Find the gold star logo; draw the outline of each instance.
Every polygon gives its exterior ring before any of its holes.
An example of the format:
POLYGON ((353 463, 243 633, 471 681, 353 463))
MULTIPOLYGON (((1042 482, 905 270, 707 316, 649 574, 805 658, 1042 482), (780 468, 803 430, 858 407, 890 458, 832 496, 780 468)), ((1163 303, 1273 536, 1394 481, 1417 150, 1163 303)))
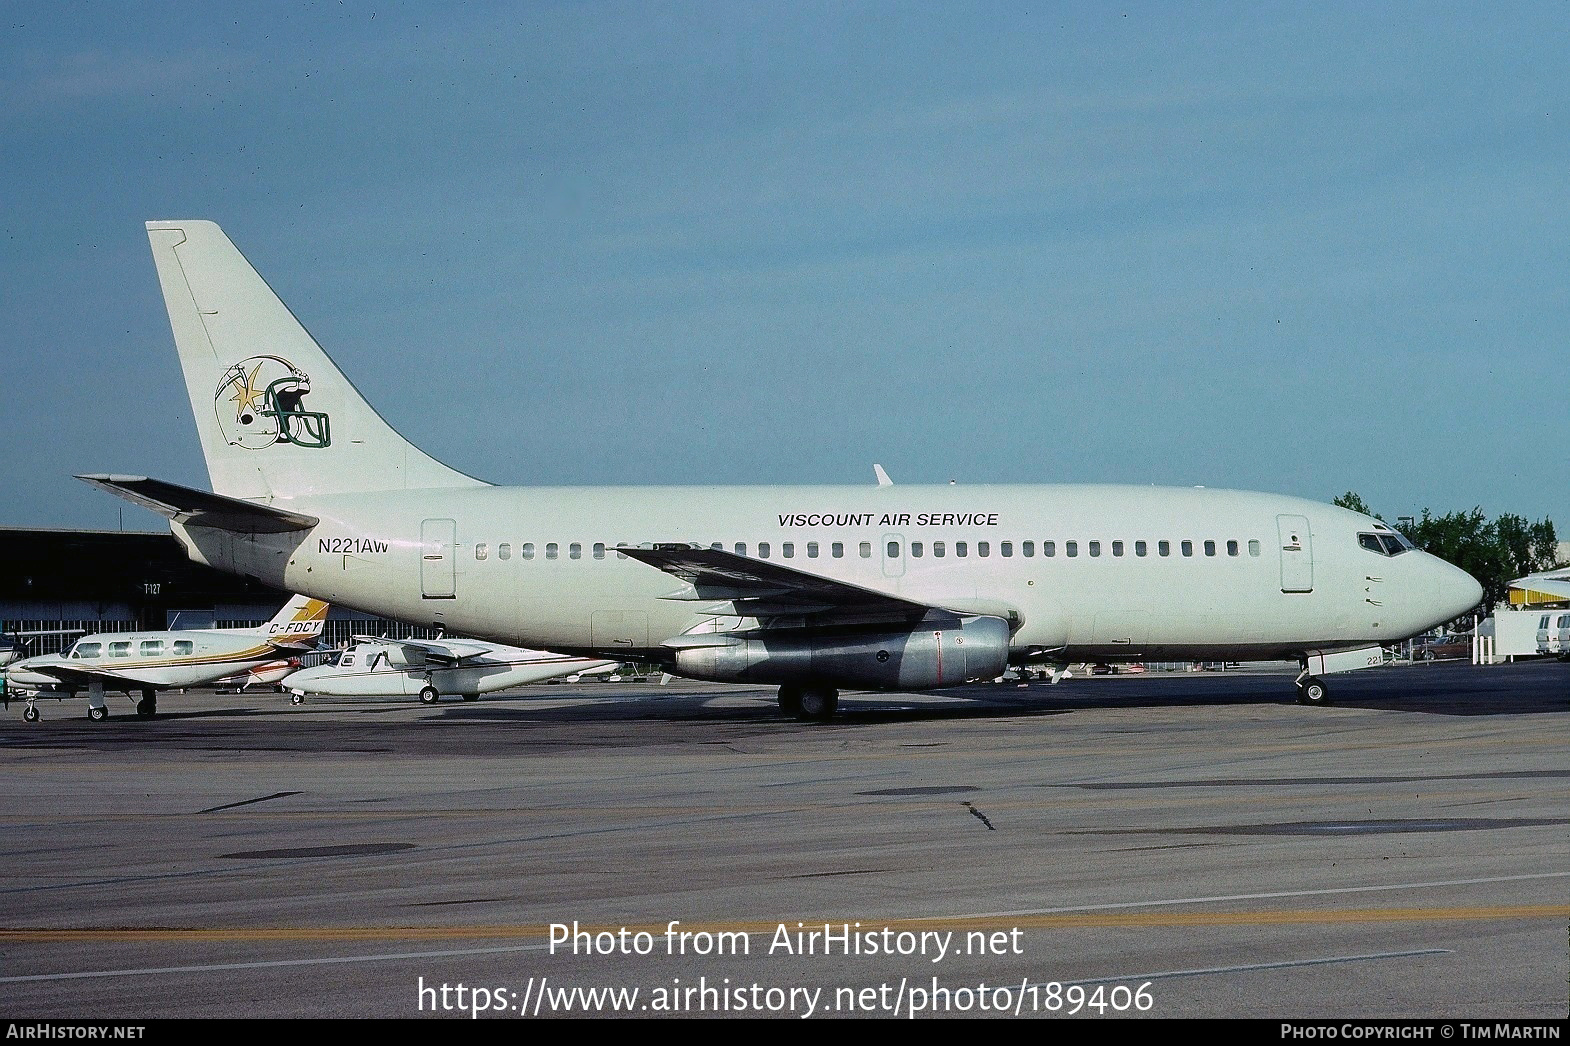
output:
POLYGON ((242 386, 237 389, 233 398, 236 403, 236 409, 237 417, 250 413, 254 413, 256 409, 255 402, 263 391, 253 386, 262 364, 258 363, 249 376, 245 376, 242 386))

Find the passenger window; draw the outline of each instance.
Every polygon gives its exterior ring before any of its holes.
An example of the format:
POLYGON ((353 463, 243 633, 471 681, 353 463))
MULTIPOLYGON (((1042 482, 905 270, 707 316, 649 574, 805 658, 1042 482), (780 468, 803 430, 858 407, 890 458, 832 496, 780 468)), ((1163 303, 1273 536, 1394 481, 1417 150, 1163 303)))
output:
POLYGON ((1101 554, 1101 543, 1098 541, 1089 541, 1088 546, 1089 554, 1093 557, 1099 557, 1101 554))
POLYGON ((1043 557, 1055 557, 1056 551, 1056 545, 1055 541, 1049 540, 1042 543, 1042 553, 1043 557))
POLYGON ((1148 553, 1148 546, 1146 541, 1142 540, 1135 541, 1135 555, 1138 557, 1146 557, 1148 553))
POLYGON ((500 543, 497 548, 498 560, 510 560, 511 556, 511 547, 510 543, 500 543))
POLYGON ((1228 540, 1227 545, 1227 553, 1229 557, 1235 557, 1239 556, 1240 552, 1239 542, 1235 540, 1228 540))
POLYGON ((109 643, 108 652, 109 657, 123 657, 130 656, 131 643, 127 641, 109 643))
POLYGON ((758 545, 758 555, 760 558, 767 559, 770 557, 770 544, 767 542, 760 542, 758 545))
POLYGON ((1112 554, 1116 557, 1120 557, 1124 555, 1124 543, 1120 540, 1116 540, 1112 542, 1112 554))
POLYGON ((1003 558, 1010 558, 1013 556, 1013 543, 1008 541, 1000 542, 1000 553, 1003 558))
POLYGON ((747 544, 743 542, 739 542, 734 545, 734 551, 736 555, 743 556, 747 556, 747 544))
POLYGON ((1217 548, 1215 540, 1206 540, 1204 543, 1204 549, 1206 557, 1214 557, 1216 554, 1217 548))
POLYGON ((559 552, 559 547, 557 543, 554 542, 545 544, 545 558, 549 560, 554 560, 558 558, 559 552))
POLYGON ((782 551, 782 556, 787 559, 794 558, 795 547, 793 542, 784 542, 781 547, 782 551))
POLYGON ((872 553, 872 547, 869 541, 864 541, 859 543, 859 553, 862 558, 870 558, 872 553))
POLYGON ((582 548, 581 543, 576 542, 569 544, 569 558, 577 560, 582 558, 582 548))
POLYGON ((977 551, 979 557, 988 557, 990 553, 990 543, 983 541, 977 543, 977 551))
POLYGON ((1256 558, 1261 555, 1261 543, 1257 540, 1249 540, 1248 547, 1250 556, 1256 558))
POLYGON ((521 558, 525 560, 533 560, 535 553, 535 545, 531 542, 521 544, 520 551, 521 558))
POLYGON ((959 558, 964 558, 968 556, 968 542, 962 541, 955 541, 955 555, 959 558))
MULTIPOLYGON (((604 560, 606 553, 606 544, 602 543, 595 543, 593 547, 593 558, 597 560, 604 560)), ((715 547, 718 548, 717 544, 715 547)))
POLYGON ((194 646, 191 640, 175 640, 172 646, 172 651, 175 656, 189 655, 193 653, 194 646))
POLYGON ((340 660, 339 665, 345 667, 350 667, 355 665, 357 656, 353 653, 345 653, 340 660))
POLYGON ((806 553, 808 558, 815 559, 819 557, 819 543, 815 541, 811 541, 806 544, 806 553))
POLYGON ((946 543, 943 541, 934 541, 932 550, 934 558, 944 558, 946 555, 946 543))
POLYGON ((1158 554, 1162 557, 1168 557, 1171 553, 1171 548, 1169 540, 1160 540, 1158 543, 1158 554))
POLYGON ((1067 541, 1065 544, 1065 552, 1066 556, 1072 558, 1078 556, 1078 543, 1075 541, 1067 541))
POLYGON ((1033 558, 1035 554, 1035 543, 1032 541, 1024 541, 1021 546, 1023 558, 1033 558))
POLYGON ((1193 542, 1190 540, 1183 540, 1181 543, 1181 552, 1184 557, 1192 557, 1193 553, 1193 542))
POLYGON ((844 554, 844 546, 842 542, 834 542, 831 546, 831 551, 833 558, 843 558, 844 554))
POLYGON ((910 553, 913 558, 922 558, 924 551, 924 546, 922 542, 917 541, 913 541, 910 546, 910 553))
POLYGON ((887 542, 886 552, 887 558, 894 559, 899 558, 900 552, 900 544, 896 540, 887 542))
POLYGON ((488 555, 488 543, 477 543, 474 547, 474 556, 477 561, 482 561, 487 559, 488 555))
POLYGON ((139 655, 143 657, 158 657, 163 655, 164 644, 162 640, 150 640, 148 641, 141 641, 139 649, 139 655))

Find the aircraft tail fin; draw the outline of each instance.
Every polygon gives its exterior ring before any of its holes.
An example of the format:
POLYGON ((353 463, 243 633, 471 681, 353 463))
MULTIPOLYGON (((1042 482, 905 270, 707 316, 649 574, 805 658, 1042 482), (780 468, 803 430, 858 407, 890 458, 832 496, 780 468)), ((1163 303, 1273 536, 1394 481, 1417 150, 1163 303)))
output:
POLYGON ((320 637, 324 628, 330 604, 321 600, 295 594, 272 620, 262 627, 263 636, 276 646, 291 647, 310 647, 320 637))
POLYGON ((216 224, 204 220, 148 221, 147 230, 214 493, 249 500, 396 489, 469 487, 486 485, 436 461, 409 443, 376 413, 216 224))

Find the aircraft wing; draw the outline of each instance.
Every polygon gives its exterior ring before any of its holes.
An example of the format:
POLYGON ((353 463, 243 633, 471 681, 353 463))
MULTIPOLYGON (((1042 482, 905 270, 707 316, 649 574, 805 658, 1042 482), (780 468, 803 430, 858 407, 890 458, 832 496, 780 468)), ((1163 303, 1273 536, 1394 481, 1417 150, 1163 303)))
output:
POLYGON ((182 524, 243 533, 281 533, 311 529, 320 522, 317 517, 287 511, 267 505, 224 496, 147 477, 101 474, 86 474, 77 478, 182 524))
POLYGON ((428 660, 457 664, 469 659, 491 652, 496 646, 467 640, 422 640, 409 638, 396 640, 388 639, 372 641, 392 645, 421 650, 428 660))
POLYGON ((769 561, 753 559, 717 549, 669 544, 648 548, 620 547, 616 550, 688 583, 688 589, 663 598, 727 604, 720 608, 705 608, 706 612, 747 617, 768 617, 790 615, 853 618, 864 621, 920 619, 931 611, 946 609, 809 573, 769 561))

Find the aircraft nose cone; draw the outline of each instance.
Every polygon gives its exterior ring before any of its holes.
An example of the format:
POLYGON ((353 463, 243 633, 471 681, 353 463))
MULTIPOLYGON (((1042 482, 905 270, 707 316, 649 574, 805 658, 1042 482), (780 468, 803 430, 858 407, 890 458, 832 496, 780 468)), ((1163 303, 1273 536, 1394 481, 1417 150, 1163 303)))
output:
POLYGON ((1449 564, 1442 564, 1444 568, 1438 583, 1440 603, 1450 618, 1458 617, 1474 609, 1481 603, 1484 594, 1482 586, 1467 572, 1449 564))

